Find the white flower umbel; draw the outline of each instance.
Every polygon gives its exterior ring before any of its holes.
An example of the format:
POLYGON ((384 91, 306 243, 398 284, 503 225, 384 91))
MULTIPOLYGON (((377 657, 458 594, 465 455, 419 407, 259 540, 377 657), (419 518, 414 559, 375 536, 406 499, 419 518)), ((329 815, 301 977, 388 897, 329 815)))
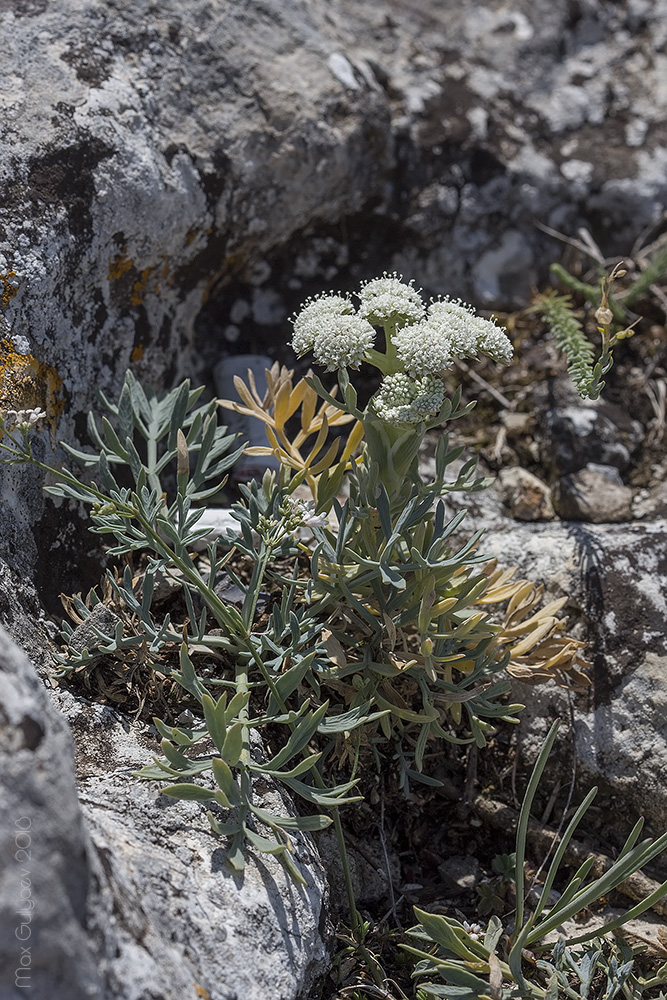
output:
POLYGON ((504 364, 510 363, 513 351, 512 344, 504 330, 492 321, 484 319, 476 314, 472 307, 458 301, 443 298, 432 303, 428 311, 428 317, 420 323, 403 328, 394 337, 398 358, 407 372, 415 376, 440 373, 450 366, 454 357, 475 357, 481 352, 504 364))
POLYGON ((399 373, 384 378, 379 390, 373 398, 373 408, 380 418, 386 422, 394 424, 398 423, 417 424, 439 413, 444 400, 444 387, 440 379, 430 376, 414 379, 407 375, 399 373))
POLYGON ((316 361, 330 371, 344 367, 358 368, 367 351, 373 347, 375 336, 375 330, 368 321, 357 315, 338 315, 330 313, 320 318, 312 349, 316 361))
POLYGON ((425 320, 419 323, 404 327, 394 335, 393 342, 397 352, 398 359, 408 373, 416 377, 439 374, 452 365, 452 355, 449 341, 440 329, 434 329, 432 324, 425 320))
POLYGON ((323 321, 328 317, 354 313, 353 303, 347 298, 340 295, 333 295, 323 294, 306 302, 294 320, 292 346, 298 357, 313 349, 317 334, 321 330, 323 321))
POLYGON ((375 326, 383 326, 391 324, 398 328, 418 321, 424 317, 425 309, 420 292, 412 286, 412 282, 406 283, 397 274, 389 275, 385 273, 381 278, 374 279, 362 285, 359 295, 361 301, 360 314, 375 326))
POLYGON ((498 326, 493 319, 487 320, 477 315, 472 307, 460 301, 444 297, 431 303, 428 312, 428 321, 440 327, 450 343, 452 355, 459 357, 476 357, 479 352, 488 355, 500 363, 507 364, 512 360, 513 347, 504 329, 498 326))

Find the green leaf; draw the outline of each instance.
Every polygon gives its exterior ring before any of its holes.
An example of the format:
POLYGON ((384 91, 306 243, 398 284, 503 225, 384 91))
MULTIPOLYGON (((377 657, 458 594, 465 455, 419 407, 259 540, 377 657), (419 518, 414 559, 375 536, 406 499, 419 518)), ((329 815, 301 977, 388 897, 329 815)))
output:
POLYGON ((237 834, 242 831, 239 821, 220 822, 210 811, 207 811, 207 815, 212 831, 219 836, 228 836, 237 834))
MULTIPOLYGON (((125 464, 129 464, 129 456, 127 450, 123 447, 113 427, 107 418, 102 416, 102 426, 107 450, 118 456, 125 464)), ((131 436, 131 431, 124 434, 124 437, 131 436)))
POLYGON ((175 397, 170 402, 170 411, 167 422, 169 429, 169 435, 167 443, 167 449, 171 452, 176 449, 176 444, 178 431, 183 429, 185 417, 190 404, 190 381, 186 379, 180 385, 176 391, 175 397))
POLYGON ((369 713, 371 702, 367 701, 357 707, 336 715, 327 716, 320 724, 317 730, 319 734, 328 735, 352 731, 360 726, 365 725, 389 714, 389 709, 369 713))
POLYGON ((245 867, 245 858, 243 852, 243 847, 245 836, 245 832, 242 828, 235 836, 227 855, 227 862, 235 871, 243 871, 245 867))
POLYGON ((464 960, 474 962, 486 959, 489 952, 480 943, 473 940, 458 921, 440 914, 430 914, 414 906, 415 915, 429 938, 443 948, 448 953, 464 960))
POLYGON ((282 779, 287 778, 296 777, 312 769, 322 755, 320 751, 305 758, 289 771, 271 770, 267 770, 266 765, 251 765, 251 770, 257 773, 270 775, 282 779))
POLYGON ((362 796, 345 797, 347 792, 351 791, 358 784, 355 780, 335 786, 323 789, 315 788, 302 782, 295 778, 288 778, 283 775, 282 779, 284 784, 301 797, 314 804, 328 808, 335 808, 341 805, 362 800, 362 796))
POLYGON ((524 867, 527 832, 531 809, 540 779, 544 771, 561 723, 557 720, 551 727, 535 764, 522 804, 517 827, 516 840, 516 858, 515 879, 517 899, 516 904, 516 928, 521 928, 523 924, 524 900, 524 867))
MULTIPOLYGON (((126 377, 120 396, 118 406, 116 412, 120 435, 124 441, 127 437, 132 437, 134 430, 134 420, 131 391, 129 381, 126 377)), ((103 426, 106 418, 102 418, 103 426)))
POLYGON ((188 800, 207 801, 216 798, 216 792, 204 788, 198 785, 187 783, 180 783, 175 785, 167 786, 161 790, 162 794, 179 799, 188 800))
POLYGON ((178 769, 188 769, 191 765, 191 760, 179 751, 170 743, 168 739, 163 739, 161 743, 161 748, 165 756, 171 765, 178 769))
POLYGON ((281 829, 307 831, 319 831, 327 828, 334 821, 329 817, 322 815, 298 816, 280 816, 269 812, 250 804, 250 810, 260 821, 271 827, 277 827, 281 829))
POLYGON ((231 724, 241 711, 247 706, 250 696, 249 692, 245 692, 241 691, 236 693, 231 699, 225 712, 225 722, 227 726, 231 724))
POLYGON ((211 764, 214 777, 219 787, 225 795, 229 803, 228 807, 232 807, 241 803, 241 792, 229 766, 225 761, 219 758, 213 758, 211 764))
POLYGON ((240 759, 243 748, 244 730, 245 726, 242 722, 236 722, 228 729, 221 752, 221 755, 228 765, 236 765, 240 759))
POLYGON ((275 855, 281 854, 288 850, 287 845, 261 836, 254 832, 250 828, 246 827, 244 832, 249 843, 258 850, 264 853, 275 855))
POLYGON ((187 643, 182 643, 180 649, 180 659, 181 673, 175 671, 170 675, 186 690, 202 702, 203 696, 207 693, 196 674, 192 663, 189 657, 187 643))
POLYGON ((289 851, 285 851, 277 856, 280 862, 294 882, 307 887, 307 882, 294 863, 291 853, 289 851))
POLYGON ((386 712, 390 713, 404 721, 425 724, 438 720, 439 716, 439 711, 433 706, 424 706, 424 713, 420 713, 394 705, 378 693, 376 693, 375 698, 379 706, 386 712))
POLYGON ((217 702, 206 692, 202 697, 202 704, 208 731, 218 751, 221 752, 225 741, 226 731, 226 726, 225 722, 226 716, 227 696, 224 692, 220 697, 217 702))
POLYGON ((496 915, 492 915, 489 920, 484 939, 484 946, 490 953, 494 952, 504 932, 503 926, 500 920, 496 915))
POLYGON ((328 707, 327 701, 316 711, 311 713, 296 726, 285 746, 265 766, 270 770, 278 770, 294 756, 306 747, 317 730, 325 715, 328 707))

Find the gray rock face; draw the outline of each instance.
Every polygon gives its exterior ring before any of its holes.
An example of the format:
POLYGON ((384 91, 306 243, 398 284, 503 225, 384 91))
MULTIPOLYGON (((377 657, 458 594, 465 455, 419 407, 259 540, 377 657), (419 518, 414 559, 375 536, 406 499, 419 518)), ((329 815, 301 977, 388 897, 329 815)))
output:
POLYGON ((559 515, 563 520, 605 523, 626 522, 631 520, 633 493, 629 487, 625 486, 618 470, 612 466, 589 463, 585 468, 560 478, 554 490, 554 504, 559 515))
MULTIPOLYGON (((591 690, 576 699, 574 741, 580 776, 588 785, 602 781, 623 803, 623 810, 645 815, 659 833, 667 828, 667 796, 663 785, 667 761, 667 716, 664 709, 664 671, 667 664, 667 634, 665 629, 667 562, 667 523, 663 520, 639 525, 593 525, 557 523, 546 525, 514 525, 485 535, 484 549, 497 555, 504 565, 518 565, 522 573, 546 585, 551 596, 569 596, 568 608, 588 634, 593 665, 591 690)), ((538 688, 517 685, 515 697, 527 705, 521 723, 522 744, 528 758, 534 756, 555 716, 569 718, 567 695, 555 686, 538 688)), ((567 762, 566 751, 557 758, 567 762)))
MULTIPOLYGON (((0 792, 2 877, 0 884, 0 997, 15 1000, 27 989, 39 1000, 146 1000, 157 996, 170 1000, 208 995, 213 1000, 274 997, 289 1000, 308 995, 315 979, 327 969, 328 925, 325 910, 326 880, 311 838, 296 836, 298 858, 309 885, 298 888, 271 857, 250 858, 243 879, 227 871, 222 850, 210 833, 202 804, 176 801, 160 796, 157 784, 141 784, 131 773, 151 760, 158 746, 109 709, 80 702, 70 692, 55 690, 52 695, 75 731, 78 799, 71 734, 63 716, 56 711, 29 661, 0 629, 0 792)), ((283 805, 267 799, 269 809, 283 805)))
POLYGON ((622 409, 604 400, 581 400, 570 383, 552 381, 538 386, 534 393, 535 412, 543 434, 541 453, 543 463, 556 476, 562 476, 580 470, 590 463, 615 467, 621 471, 627 468, 643 439, 643 427, 622 409))
POLYGON ((6 1000, 28 995, 38 1000, 93 1000, 106 994, 88 940, 87 911, 90 877, 87 855, 87 837, 76 793, 71 735, 65 722, 55 709, 27 657, 10 640, 0 627, 0 832, 0 996, 6 1000))

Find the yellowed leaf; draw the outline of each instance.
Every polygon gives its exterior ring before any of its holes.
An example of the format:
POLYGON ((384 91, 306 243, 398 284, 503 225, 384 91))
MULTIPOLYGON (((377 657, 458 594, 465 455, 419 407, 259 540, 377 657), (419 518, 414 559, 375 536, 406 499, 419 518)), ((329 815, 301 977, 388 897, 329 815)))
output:
POLYGON ((277 428, 282 428, 289 416, 289 407, 291 392, 291 385, 286 381, 280 388, 275 399, 273 414, 274 423, 277 428))

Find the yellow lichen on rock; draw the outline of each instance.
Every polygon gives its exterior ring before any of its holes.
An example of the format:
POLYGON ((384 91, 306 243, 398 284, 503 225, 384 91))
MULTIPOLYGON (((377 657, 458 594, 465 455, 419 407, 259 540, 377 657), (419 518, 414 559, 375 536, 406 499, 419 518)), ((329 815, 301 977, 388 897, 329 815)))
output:
POLYGON ((134 283, 131 296, 130 297, 130 304, 133 306, 137 306, 143 304, 143 297, 151 274, 154 270, 154 267, 150 266, 141 271, 138 280, 134 283))
POLYGON ((14 282, 17 276, 15 270, 11 270, 4 274, 0 274, 0 302, 2 307, 6 307, 10 301, 17 293, 17 286, 14 282))
POLYGON ((122 252, 122 253, 116 255, 109 265, 108 278, 110 280, 117 280, 122 277, 125 273, 133 267, 133 261, 122 252))
POLYGON ((48 420, 53 430, 65 403, 61 397, 62 380, 55 369, 30 354, 21 354, 16 351, 10 339, 0 340, 0 409, 5 410, 10 409, 14 410, 40 408, 46 411, 48 420))

